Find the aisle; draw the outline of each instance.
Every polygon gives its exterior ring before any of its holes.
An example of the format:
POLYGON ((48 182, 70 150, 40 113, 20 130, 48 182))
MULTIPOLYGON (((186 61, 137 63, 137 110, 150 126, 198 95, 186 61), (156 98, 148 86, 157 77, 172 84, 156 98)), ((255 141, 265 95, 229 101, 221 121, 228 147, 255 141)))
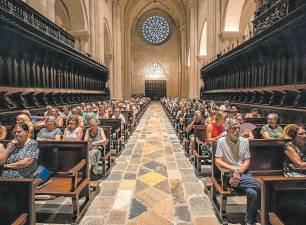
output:
POLYGON ((103 182, 101 190, 92 203, 81 222, 81 225, 106 224, 151 225, 165 225, 176 224, 185 225, 189 224, 206 225, 214 225, 216 220, 209 198, 203 193, 203 184, 194 174, 192 165, 185 156, 177 138, 160 104, 154 101, 149 107, 140 122, 136 130, 130 138, 120 157, 116 159, 116 164, 108 178, 103 182))

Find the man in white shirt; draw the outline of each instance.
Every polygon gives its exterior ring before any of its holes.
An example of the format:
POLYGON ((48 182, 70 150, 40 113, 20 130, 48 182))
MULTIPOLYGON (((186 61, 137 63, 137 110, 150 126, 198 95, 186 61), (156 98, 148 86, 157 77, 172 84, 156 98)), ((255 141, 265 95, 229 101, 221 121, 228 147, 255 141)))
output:
POLYGON ((250 163, 250 157, 249 144, 248 139, 239 136, 240 126, 239 121, 235 119, 228 119, 226 122, 227 135, 219 139, 217 143, 217 147, 215 157, 215 163, 221 167, 223 167, 232 171, 233 175, 230 179, 229 182, 230 187, 233 188, 239 192, 246 194, 247 198, 247 210, 245 218, 246 225, 250 225, 255 224, 257 218, 258 208, 258 198, 259 186, 258 184, 250 172, 248 171, 250 163))

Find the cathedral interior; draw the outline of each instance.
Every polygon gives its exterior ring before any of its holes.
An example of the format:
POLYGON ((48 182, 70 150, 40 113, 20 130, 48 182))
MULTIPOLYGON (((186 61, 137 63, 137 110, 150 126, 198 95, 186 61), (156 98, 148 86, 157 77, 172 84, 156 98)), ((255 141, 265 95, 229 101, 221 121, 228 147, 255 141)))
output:
POLYGON ((302 0, 0 0, 0 225, 69 224, 92 225, 255 225, 305 225, 306 194, 306 2, 302 0))

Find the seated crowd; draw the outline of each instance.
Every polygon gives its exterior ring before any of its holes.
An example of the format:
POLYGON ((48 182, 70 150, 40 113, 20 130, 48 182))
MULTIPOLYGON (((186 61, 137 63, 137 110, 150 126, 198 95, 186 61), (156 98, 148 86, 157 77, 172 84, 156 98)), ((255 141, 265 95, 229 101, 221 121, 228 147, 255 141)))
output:
POLYGON ((37 115, 32 115, 29 110, 23 110, 22 113, 16 116, 16 123, 12 126, 4 126, 0 124, 0 141, 12 138, 6 146, 0 143, 0 178, 33 178, 34 173, 38 167, 37 159, 39 154, 38 141, 79 141, 83 140, 88 142, 89 158, 89 165, 91 177, 95 178, 97 174, 97 170, 101 156, 101 150, 108 141, 102 127, 100 127, 100 119, 121 118, 121 124, 123 128, 127 122, 126 119, 121 112, 128 110, 132 111, 132 119, 131 123, 135 125, 136 116, 140 110, 141 105, 148 103, 149 98, 137 98, 129 101, 117 100, 87 104, 83 103, 79 106, 74 107, 64 106, 62 113, 57 107, 47 106, 43 116, 37 115), (35 136, 35 130, 39 131, 35 136))
POLYGON ((191 161, 195 160, 192 154, 195 147, 195 139, 193 131, 196 125, 201 125, 205 127, 203 136, 205 139, 201 150, 208 153, 212 158, 212 142, 217 141, 214 164, 231 172, 228 178, 228 189, 243 193, 247 196, 247 210, 245 220, 245 224, 256 224, 259 205, 259 194, 260 190, 259 185, 250 172, 250 164, 252 157, 250 153, 249 140, 256 139, 288 139, 283 148, 284 161, 282 170, 285 177, 297 177, 306 175, 306 136, 305 127, 293 124, 287 125, 279 125, 280 119, 276 113, 269 113, 267 116, 267 123, 259 125, 245 122, 247 118, 260 118, 260 112, 255 108, 248 112, 243 113, 239 113, 235 106, 231 106, 230 102, 226 101, 220 106, 211 101, 207 102, 197 99, 192 100, 179 98, 163 98, 161 101, 168 113, 169 117, 178 132, 180 124, 184 124, 185 133, 189 139, 189 152, 191 161))

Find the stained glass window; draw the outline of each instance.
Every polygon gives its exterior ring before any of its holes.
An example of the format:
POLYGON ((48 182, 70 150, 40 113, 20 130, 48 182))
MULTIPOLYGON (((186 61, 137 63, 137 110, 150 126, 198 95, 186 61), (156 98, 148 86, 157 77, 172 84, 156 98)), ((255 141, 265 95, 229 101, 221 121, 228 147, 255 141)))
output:
POLYGON ((155 61, 154 62, 150 67, 146 69, 145 74, 146 78, 154 79, 155 78, 165 78, 165 74, 164 70, 160 64, 159 62, 155 61))
POLYGON ((146 19, 142 25, 141 32, 147 42, 154 44, 160 44, 166 41, 169 36, 170 32, 170 26, 166 19, 164 17, 160 16, 151 16, 146 19))

